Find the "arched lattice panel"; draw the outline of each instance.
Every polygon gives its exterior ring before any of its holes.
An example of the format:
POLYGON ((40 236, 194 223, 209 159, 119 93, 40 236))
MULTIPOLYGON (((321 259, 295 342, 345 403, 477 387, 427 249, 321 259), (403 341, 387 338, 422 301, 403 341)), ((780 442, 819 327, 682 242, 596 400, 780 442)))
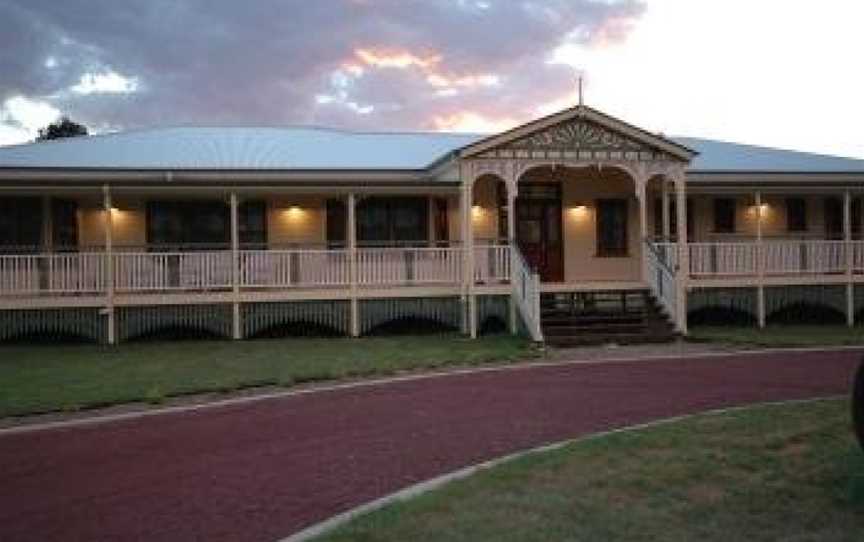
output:
POLYGON ((858 325, 864 325, 864 285, 855 285, 853 291, 853 296, 855 319, 855 323, 858 325))
POLYGON ((242 307, 243 337, 248 338, 264 335, 268 336, 285 335, 348 335, 350 327, 350 301, 309 301, 307 302, 260 303, 247 304, 242 307))
POLYGON ((509 311, 510 296, 477 296, 478 326, 478 332, 481 334, 502 333, 508 331, 509 311))
POLYGON ((14 310, 0 311, 0 341, 27 341, 42 342, 46 340, 86 340, 96 342, 107 342, 107 318, 99 313, 99 309, 93 308, 82 308, 80 309, 62 309, 14 310))
POLYGON ((766 322, 771 323, 835 324, 845 323, 846 301, 845 285, 827 285, 825 286, 790 286, 765 288, 765 304, 766 322))
POLYGON ((232 318, 232 309, 230 305, 176 305, 137 307, 125 307, 117 309, 117 321, 118 337, 120 341, 165 335, 170 337, 175 332, 180 336, 215 336, 225 338, 231 338, 232 318))
POLYGON ((462 305, 459 298, 404 298, 365 300, 360 303, 361 333, 366 334, 390 331, 397 332, 430 332, 459 330, 461 323, 461 315, 462 305))
POLYGON ((748 325, 756 322, 757 308, 757 293, 755 288, 705 288, 692 290, 687 296, 688 312, 688 324, 693 325, 748 325))

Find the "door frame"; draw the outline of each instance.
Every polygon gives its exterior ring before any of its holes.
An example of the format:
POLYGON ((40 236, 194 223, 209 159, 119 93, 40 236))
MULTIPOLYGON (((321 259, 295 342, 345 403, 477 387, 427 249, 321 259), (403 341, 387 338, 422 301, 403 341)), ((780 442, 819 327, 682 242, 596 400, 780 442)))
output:
POLYGON ((522 210, 526 202, 540 203, 544 208, 541 217, 541 245, 543 252, 548 254, 550 248, 548 244, 549 220, 549 207, 553 208, 558 218, 557 223, 557 237, 559 241, 555 251, 558 264, 554 269, 544 268, 535 269, 540 274, 542 282, 563 282, 565 277, 563 210, 563 202, 562 198, 563 188, 561 181, 545 181, 521 185, 515 203, 515 218, 514 222, 515 228, 514 236, 516 245, 525 253, 523 249, 523 242, 519 235, 521 230, 520 223, 523 222, 522 210), (525 197, 526 187, 541 187, 554 190, 554 195, 546 197, 525 197))

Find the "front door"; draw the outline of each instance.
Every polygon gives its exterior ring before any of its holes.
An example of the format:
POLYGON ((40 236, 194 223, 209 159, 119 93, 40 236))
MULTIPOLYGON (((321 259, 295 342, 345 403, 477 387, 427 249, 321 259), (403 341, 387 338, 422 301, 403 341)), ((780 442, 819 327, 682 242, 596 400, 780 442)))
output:
POLYGON ((564 278, 563 259, 561 187, 560 183, 527 183, 520 187, 516 205, 516 234, 517 242, 529 265, 539 273, 543 282, 562 282, 564 278))

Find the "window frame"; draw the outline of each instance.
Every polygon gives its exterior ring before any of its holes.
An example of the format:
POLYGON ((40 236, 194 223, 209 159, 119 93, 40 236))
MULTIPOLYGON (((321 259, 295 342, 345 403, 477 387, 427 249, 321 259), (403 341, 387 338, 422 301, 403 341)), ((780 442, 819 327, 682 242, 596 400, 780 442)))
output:
POLYGON ((600 198, 595 201, 596 217, 595 223, 596 237, 596 258, 624 258, 629 257, 630 247, 629 215, 630 211, 630 200, 626 198, 600 198), (617 227, 618 234, 612 245, 607 244, 611 237, 604 234, 604 230, 608 227, 617 227), (616 224, 607 225, 606 221, 615 218, 616 224), (608 214, 621 213, 618 217, 613 217, 608 214))

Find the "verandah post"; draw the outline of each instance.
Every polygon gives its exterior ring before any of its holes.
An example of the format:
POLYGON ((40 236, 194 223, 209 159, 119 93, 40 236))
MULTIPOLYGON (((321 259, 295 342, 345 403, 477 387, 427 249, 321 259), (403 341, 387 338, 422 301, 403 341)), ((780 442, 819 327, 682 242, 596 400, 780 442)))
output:
POLYGON ((754 195, 755 214, 756 222, 756 256, 757 278, 757 323, 759 328, 764 328, 766 324, 765 289, 764 286, 765 263, 762 224, 763 220, 762 211, 762 200, 760 191, 756 191, 754 195))
POLYGON ((356 226, 356 196, 353 192, 348 194, 347 225, 347 231, 349 266, 350 296, 350 333, 351 337, 360 337, 360 321, 358 291, 358 278, 356 226))
POLYGON ((463 250, 463 298, 464 302, 463 309, 463 332, 473 338, 477 337, 476 320, 476 300, 474 296, 474 264, 473 241, 473 225, 471 212, 473 200, 472 189, 473 181, 467 167, 463 166, 461 173, 462 184, 461 205, 461 219, 463 250))
POLYGON ((845 269, 846 279, 846 308, 847 324, 850 328, 855 325, 854 301, 853 264, 854 266, 852 237, 851 230, 851 195, 849 190, 846 190, 844 194, 843 220, 844 234, 845 269))
POLYGON ((514 287, 517 253, 518 247, 516 239, 515 228, 515 203, 518 193, 518 188, 516 179, 511 179, 511 182, 507 183, 507 204, 508 240, 510 259, 510 276, 511 292, 508 305, 509 309, 509 327, 511 334, 518 335, 518 322, 516 301, 512 293, 514 287))
POLYGON ((242 339, 240 303, 240 272, 239 237, 238 198, 236 191, 230 192, 230 217, 231 237, 232 285, 232 339, 237 340, 242 339))
POLYGON ((689 251, 686 226, 686 179, 684 173, 680 172, 675 176, 677 227, 678 267, 676 281, 676 310, 677 328, 681 334, 686 335, 688 330, 687 315, 687 296, 690 266, 689 261, 689 251))
POLYGON ((109 345, 113 345, 117 343, 116 332, 115 305, 115 298, 113 243, 113 221, 112 210, 113 206, 111 193, 109 185, 105 184, 103 187, 104 230, 105 250, 105 266, 106 304, 105 313, 107 317, 107 341, 109 345))
POLYGON ((663 179, 661 184, 662 212, 662 241, 665 243, 670 241, 671 235, 670 200, 668 190, 668 179, 663 179))

